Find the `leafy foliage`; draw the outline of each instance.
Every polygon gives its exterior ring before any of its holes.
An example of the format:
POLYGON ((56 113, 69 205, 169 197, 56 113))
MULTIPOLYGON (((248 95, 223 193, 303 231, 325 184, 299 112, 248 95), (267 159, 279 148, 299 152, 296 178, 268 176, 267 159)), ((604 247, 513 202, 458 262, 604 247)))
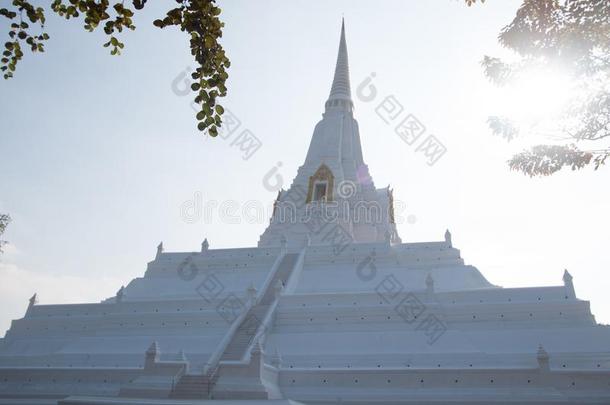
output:
POLYGON ((511 120, 504 117, 494 116, 488 117, 488 124, 492 131, 494 135, 500 135, 505 139, 509 141, 515 138, 518 134, 519 130, 514 124, 511 120))
MULTIPOLYGON (((5 214, 0 214, 0 236, 4 233, 6 228, 10 222, 11 220, 10 216, 5 214)), ((3 247, 7 242, 3 240, 0 240, 0 253, 3 253, 3 247)))
POLYGON ((512 76, 512 70, 510 65, 503 62, 498 58, 493 58, 486 55, 481 63, 484 68, 486 76, 495 84, 500 86, 504 85, 508 83, 512 76))
MULTIPOLYGON (((465 0, 466 4, 469 6, 470 6, 474 5, 477 1, 478 0, 465 0)), ((480 0, 481 3, 483 3, 486 1, 484 0, 480 0)))
MULTIPOLYGON (((533 67, 542 67, 550 71, 558 68, 568 73, 580 96, 573 96, 560 114, 553 118, 560 126, 559 134, 575 142, 585 143, 605 141, 610 137, 610 3, 606 0, 524 0, 513 21, 500 32, 499 41, 505 47, 515 52, 519 58, 518 62, 507 63, 499 59, 486 56, 482 63, 487 77, 496 85, 508 85, 517 77, 533 67)), ((591 164, 597 170, 610 154, 610 148, 607 143, 599 147, 579 149, 572 143, 568 145, 540 145, 513 157, 509 162, 510 168, 531 175, 551 175, 565 166, 577 170, 591 164)), ((519 134, 519 128, 508 118, 489 117, 488 123, 493 133, 510 140, 519 134)))
POLYGON ((181 6, 168 11, 165 17, 154 22, 155 26, 162 28, 170 26, 176 26, 190 34, 190 40, 191 52, 197 62, 198 66, 191 76, 196 81, 191 86, 192 90, 198 93, 194 101, 203 107, 197 114, 198 128, 203 131, 207 128, 210 136, 217 136, 224 110, 222 106, 216 103, 216 98, 226 96, 227 90, 225 83, 228 77, 226 69, 230 66, 230 62, 218 41, 222 34, 223 24, 218 17, 222 11, 214 5, 214 1, 204 0, 176 0, 181 6))
POLYGON ((592 153, 580 151, 573 145, 564 146, 560 145, 540 145, 533 147, 531 151, 526 151, 513 156, 509 163, 511 169, 520 171, 530 176, 541 175, 549 175, 555 173, 563 167, 569 165, 574 170, 580 169, 589 164, 593 157, 592 153))
POLYGON ((3 73, 3 77, 6 79, 13 77, 13 73, 16 69, 17 64, 23 56, 22 44, 27 45, 32 52, 44 52, 44 43, 49 37, 46 33, 32 34, 29 30, 30 24, 39 24, 43 30, 45 19, 44 10, 40 7, 35 7, 25 0, 12 0, 13 9, 0 8, 0 16, 4 17, 11 20, 9 35, 9 41, 5 42, 4 50, 2 55, 0 69, 3 73))
MULTIPOLYGON (((215 5, 215 0, 175 0, 177 7, 170 9, 164 18, 154 20, 154 25, 160 28, 176 26, 188 35, 192 54, 198 66, 192 76, 196 81, 191 88, 196 93, 195 102, 202 107, 196 116, 199 130, 205 131, 212 136, 216 136, 222 123, 223 107, 217 103, 217 99, 227 94, 226 84, 230 62, 219 42, 224 25, 220 20, 221 9, 215 5)), ((125 44, 116 36, 124 31, 136 29, 132 18, 136 12, 143 9, 148 0, 115 1, 103 0, 53 0, 49 8, 56 14, 66 19, 82 19, 84 30, 92 32, 101 27, 109 39, 102 45, 110 50, 111 55, 120 55, 125 44)), ((4 17, 11 21, 8 43, 6 41, 0 68, 6 79, 12 78, 18 64, 24 56, 23 48, 25 44, 33 52, 44 52, 43 42, 49 39, 49 35, 44 32, 45 16, 45 8, 33 6, 30 0, 11 0, 11 6, 0 9, 0 17, 4 17), (31 24, 39 25, 40 33, 33 34, 31 24)))

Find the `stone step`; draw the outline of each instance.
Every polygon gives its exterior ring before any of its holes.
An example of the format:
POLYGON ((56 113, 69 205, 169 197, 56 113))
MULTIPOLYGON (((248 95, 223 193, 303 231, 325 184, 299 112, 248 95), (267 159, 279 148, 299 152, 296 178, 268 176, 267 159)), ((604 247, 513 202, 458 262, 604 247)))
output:
MULTIPOLYGON (((233 339, 231 343, 238 342, 242 342, 247 341, 253 339, 254 335, 254 334, 247 333, 249 334, 244 333, 237 336, 233 339)), ((230 347, 230 344, 227 346, 230 347)))
POLYGON ((183 375, 178 382, 171 393, 169 398, 178 399, 209 399, 209 391, 210 385, 208 377, 203 375, 183 375))
POLYGON ((233 339, 233 341, 238 340, 250 339, 255 336, 254 335, 253 331, 244 331, 236 333, 236 334, 233 339))
POLYGON ((226 349, 227 350, 232 349, 230 348, 242 347, 249 344, 248 343, 253 339, 251 338, 247 339, 244 339, 235 341, 228 345, 226 349))

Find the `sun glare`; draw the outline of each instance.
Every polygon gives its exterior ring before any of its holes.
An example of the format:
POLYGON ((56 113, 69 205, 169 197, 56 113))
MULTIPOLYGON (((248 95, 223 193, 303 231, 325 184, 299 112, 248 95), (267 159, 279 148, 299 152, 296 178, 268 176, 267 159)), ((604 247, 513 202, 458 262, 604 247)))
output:
POLYGON ((500 106, 502 113, 522 125, 540 124, 558 117, 567 106, 571 98, 575 96, 574 84, 567 75, 559 72, 539 69, 529 71, 522 74, 512 83, 503 89, 500 93, 500 106))

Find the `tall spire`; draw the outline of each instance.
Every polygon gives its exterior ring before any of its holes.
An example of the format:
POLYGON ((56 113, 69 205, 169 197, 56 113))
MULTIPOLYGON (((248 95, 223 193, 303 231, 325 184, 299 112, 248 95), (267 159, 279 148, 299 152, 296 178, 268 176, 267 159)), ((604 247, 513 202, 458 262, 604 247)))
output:
POLYGON ((326 103, 326 109, 334 108, 351 110, 353 105, 351 98, 351 91, 349 75, 348 55, 345 34, 345 26, 344 21, 342 18, 341 36, 335 72, 330 94, 327 102, 326 103))

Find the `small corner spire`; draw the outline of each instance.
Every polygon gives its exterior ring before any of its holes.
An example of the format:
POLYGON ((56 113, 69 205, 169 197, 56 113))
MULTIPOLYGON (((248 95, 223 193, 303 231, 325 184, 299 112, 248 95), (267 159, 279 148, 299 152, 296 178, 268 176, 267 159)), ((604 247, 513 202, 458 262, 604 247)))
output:
POLYGON ((452 235, 449 229, 447 229, 444 236, 445 240, 449 247, 453 247, 452 244, 452 235))
POLYGON ((155 356, 159 354, 160 352, 159 347, 157 341, 153 341, 149 347, 146 352, 147 355, 155 356))
POLYGON ((35 294, 28 300, 29 302, 28 306, 27 311, 30 311, 38 302, 37 293, 33 293, 35 294))
POLYGON ((434 292, 434 280, 431 274, 429 272, 425 280, 426 286, 426 290, 427 294, 433 294, 434 292))
POLYGON ((550 371, 550 365, 549 363, 550 357, 548 353, 545 349, 542 344, 539 344, 539 346, 537 352, 537 356, 536 356, 539 367, 540 370, 545 371, 550 371))
POLYGON ((574 285, 572 276, 568 271, 566 268, 564 271, 563 280, 565 291, 565 298, 568 299, 575 299, 576 297, 574 285))

